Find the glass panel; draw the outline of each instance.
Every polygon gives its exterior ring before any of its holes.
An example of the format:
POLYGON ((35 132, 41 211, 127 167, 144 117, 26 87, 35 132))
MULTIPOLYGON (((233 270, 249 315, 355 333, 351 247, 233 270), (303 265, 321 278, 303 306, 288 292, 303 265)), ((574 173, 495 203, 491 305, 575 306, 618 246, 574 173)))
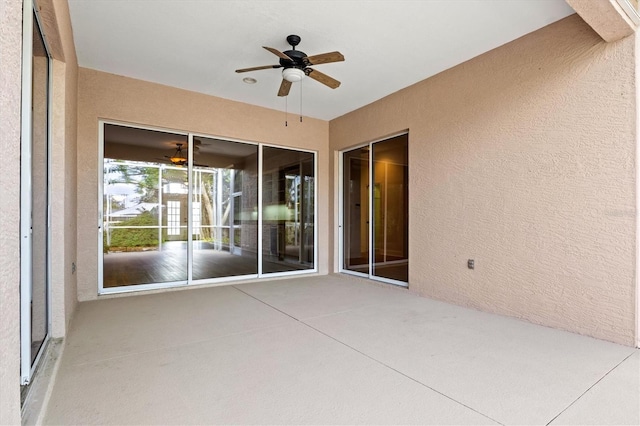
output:
POLYGON ((369 147, 365 147, 343 153, 343 207, 344 221, 343 236, 344 258, 343 269, 369 274, 369 195, 368 191, 369 173, 369 147))
POLYGON ((186 155, 187 137, 183 135, 105 124, 104 130, 103 265, 103 288, 187 280, 188 175, 186 166, 178 157, 186 155))
POLYGON ((262 195, 263 235, 262 247, 263 251, 263 274, 310 269, 314 269, 314 229, 315 223, 314 154, 279 148, 263 147, 263 191, 262 195))
POLYGON ((258 146, 254 145, 208 138, 199 138, 194 140, 196 165, 193 172, 193 258, 193 280, 257 274, 258 270, 257 257, 257 191, 258 183, 257 168, 258 146))
POLYGON ((48 100, 49 60, 43 40, 34 16, 33 36, 32 77, 32 164, 31 169, 32 187, 31 192, 32 200, 32 242, 31 341, 31 363, 35 360, 48 332, 48 304, 47 300, 48 262, 47 249, 48 219, 48 100))
POLYGON ((408 135, 404 135, 373 144, 373 242, 374 252, 373 275, 404 282, 408 282, 408 135))

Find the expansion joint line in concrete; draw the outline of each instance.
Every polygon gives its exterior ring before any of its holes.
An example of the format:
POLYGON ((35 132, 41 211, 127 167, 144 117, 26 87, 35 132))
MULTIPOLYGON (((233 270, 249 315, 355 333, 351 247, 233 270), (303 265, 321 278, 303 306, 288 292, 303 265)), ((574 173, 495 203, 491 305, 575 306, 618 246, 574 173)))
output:
POLYGON ((496 423, 504 426, 504 424, 475 409, 432 387, 408 375, 385 363, 351 346, 297 318, 244 291, 235 286, 232 287, 237 290, 267 306, 287 316, 301 324, 321 334, 338 343, 363 356, 388 369, 448 399, 496 423))

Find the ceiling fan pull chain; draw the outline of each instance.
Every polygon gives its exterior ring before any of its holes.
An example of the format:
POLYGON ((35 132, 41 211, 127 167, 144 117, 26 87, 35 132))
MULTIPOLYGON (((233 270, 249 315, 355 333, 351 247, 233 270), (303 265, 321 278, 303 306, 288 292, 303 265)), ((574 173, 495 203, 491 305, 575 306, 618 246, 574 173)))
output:
POLYGON ((303 97, 302 93, 303 81, 302 79, 300 82, 300 122, 304 121, 303 120, 302 115, 302 101, 303 97))
POLYGON ((287 121, 288 117, 288 96, 285 96, 285 127, 289 126, 288 125, 287 121))

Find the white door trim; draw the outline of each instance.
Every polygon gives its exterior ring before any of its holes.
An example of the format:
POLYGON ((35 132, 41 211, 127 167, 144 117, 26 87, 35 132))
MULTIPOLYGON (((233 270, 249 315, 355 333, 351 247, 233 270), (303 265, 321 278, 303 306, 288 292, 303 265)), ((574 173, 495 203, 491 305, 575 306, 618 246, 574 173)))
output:
POLYGON ((380 142, 410 133, 406 130, 365 143, 355 145, 345 149, 337 151, 338 155, 338 210, 338 222, 337 231, 338 249, 336 253, 337 256, 338 272, 366 278, 377 281, 404 287, 408 287, 409 283, 373 275, 373 214, 373 144, 380 142), (368 219, 369 223, 368 230, 369 260, 368 273, 362 273, 344 268, 344 224, 345 220, 344 213, 344 153, 365 147, 369 147, 369 155, 368 159, 369 163, 368 192, 369 206, 368 219))
POLYGON ((21 320, 21 385, 29 384, 31 376, 31 295, 32 291, 31 286, 32 273, 31 266, 32 257, 31 212, 32 207, 31 196, 32 185, 31 176, 31 166, 32 160, 31 156, 32 122, 31 104, 32 94, 32 64, 33 4, 31 0, 24 0, 23 5, 22 96, 21 115, 22 119, 21 126, 21 190, 20 248, 21 270, 20 280, 21 320))
POLYGON ((51 261, 49 249, 51 245, 51 159, 52 97, 53 69, 49 46, 40 25, 38 12, 33 0, 23 0, 22 60, 21 107, 21 142, 20 151, 21 159, 20 182, 20 343, 20 385, 29 384, 47 346, 50 337, 52 321, 52 295, 50 283, 51 269, 51 261), (33 37, 34 25, 38 27, 42 37, 48 59, 47 64, 47 138, 46 142, 47 156, 47 184, 46 223, 45 250, 46 272, 45 282, 46 288, 46 316, 47 332, 32 363, 31 340, 32 314, 31 310, 32 288, 32 253, 33 247, 32 224, 32 192, 33 188, 32 175, 32 117, 33 37))

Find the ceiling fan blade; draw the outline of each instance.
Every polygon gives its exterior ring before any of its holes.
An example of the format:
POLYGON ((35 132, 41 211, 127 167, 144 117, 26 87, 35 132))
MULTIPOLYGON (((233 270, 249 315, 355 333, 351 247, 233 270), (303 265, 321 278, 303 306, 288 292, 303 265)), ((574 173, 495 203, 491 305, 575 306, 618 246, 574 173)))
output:
POLYGON ((263 46, 263 48, 269 51, 282 59, 291 60, 291 58, 284 53, 274 48, 263 46))
POLYGON ((263 66, 253 67, 249 68, 239 69, 234 72, 238 73, 241 73, 259 70, 281 68, 281 65, 265 65, 267 66, 263 66))
POLYGON ((316 65, 344 61, 345 59, 343 55, 339 51, 330 52, 311 56, 310 56, 305 59, 311 65, 316 65))
POLYGON ((287 80, 283 79, 280 88, 278 92, 278 96, 287 96, 289 93, 292 83, 287 80))
POLYGON ((313 69, 307 69, 309 73, 308 72, 308 76, 321 83, 333 89, 335 89, 340 86, 340 82, 325 74, 313 69))

